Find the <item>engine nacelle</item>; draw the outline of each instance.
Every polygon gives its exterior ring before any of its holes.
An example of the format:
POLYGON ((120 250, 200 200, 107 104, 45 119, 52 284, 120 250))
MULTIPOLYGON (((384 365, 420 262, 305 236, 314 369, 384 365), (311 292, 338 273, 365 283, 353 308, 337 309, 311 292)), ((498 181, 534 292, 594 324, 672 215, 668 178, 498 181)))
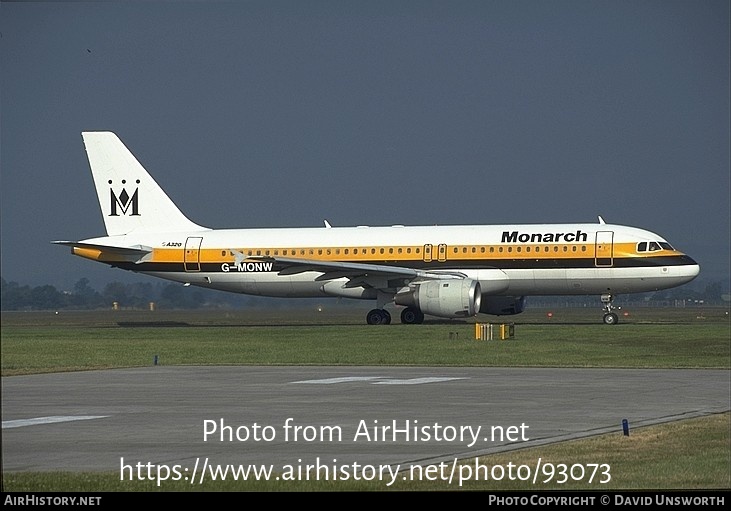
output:
POLYGON ((514 315, 523 312, 525 305, 525 297, 505 296, 484 296, 483 295, 479 312, 497 316, 504 315, 514 315))
POLYGON ((482 296, 479 282, 471 279, 444 279, 442 280, 430 280, 417 284, 413 290, 397 294, 394 299, 396 304, 418 308, 423 313, 435 316, 448 318, 467 317, 475 316, 479 312, 482 296))

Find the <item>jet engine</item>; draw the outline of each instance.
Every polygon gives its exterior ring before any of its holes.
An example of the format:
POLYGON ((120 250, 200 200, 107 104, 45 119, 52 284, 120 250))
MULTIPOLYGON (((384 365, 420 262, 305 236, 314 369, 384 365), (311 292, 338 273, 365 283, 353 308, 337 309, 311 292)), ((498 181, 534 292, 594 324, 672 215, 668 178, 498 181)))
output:
POLYGON ((426 314, 445 318, 468 317, 475 316, 480 309, 482 295, 479 282, 471 279, 444 279, 440 280, 429 280, 415 284, 408 291, 396 294, 394 300, 396 304, 415 308, 426 314))
POLYGON ((514 315, 523 312, 525 308, 525 297, 505 296, 483 296, 480 304, 479 312, 497 316, 504 315, 514 315))

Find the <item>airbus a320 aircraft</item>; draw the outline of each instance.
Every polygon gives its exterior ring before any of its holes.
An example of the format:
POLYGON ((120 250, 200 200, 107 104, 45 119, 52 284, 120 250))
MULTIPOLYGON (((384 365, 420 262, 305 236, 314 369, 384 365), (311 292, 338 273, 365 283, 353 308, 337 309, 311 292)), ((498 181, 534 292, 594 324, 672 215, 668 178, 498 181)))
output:
POLYGON ((83 132, 83 138, 108 235, 79 241, 57 241, 53 243, 71 246, 73 254, 117 267, 191 285, 245 294, 280 297, 341 297, 376 301, 377 306, 366 315, 367 324, 389 324, 392 318, 385 305, 402 306, 401 323, 416 324, 423 322, 425 314, 445 318, 467 318, 480 314, 511 315, 523 312, 526 295, 599 295, 604 305, 603 323, 612 324, 619 322, 611 301, 617 294, 655 291, 685 284, 699 275, 699 265, 658 235, 642 229, 604 223, 600 216, 597 224, 574 224, 447 226, 331 227, 327 222, 320 228, 244 229, 209 229, 193 223, 182 213, 113 132, 83 132))

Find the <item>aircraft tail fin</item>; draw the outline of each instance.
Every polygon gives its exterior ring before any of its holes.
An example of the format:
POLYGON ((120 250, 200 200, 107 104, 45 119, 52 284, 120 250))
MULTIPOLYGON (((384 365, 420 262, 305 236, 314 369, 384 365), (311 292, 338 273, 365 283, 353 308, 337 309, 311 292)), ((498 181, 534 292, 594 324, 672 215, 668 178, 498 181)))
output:
POLYGON ((108 236, 123 235, 133 232, 170 232, 207 230, 188 219, 178 208, 116 135, 111 132, 83 132, 82 134, 106 229, 108 236))

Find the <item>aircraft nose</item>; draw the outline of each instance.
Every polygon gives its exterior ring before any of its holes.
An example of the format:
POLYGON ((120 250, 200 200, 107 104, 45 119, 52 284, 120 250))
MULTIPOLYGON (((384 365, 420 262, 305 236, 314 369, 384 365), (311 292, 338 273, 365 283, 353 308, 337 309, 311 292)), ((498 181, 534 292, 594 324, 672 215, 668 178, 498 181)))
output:
POLYGON ((700 272, 700 266, 695 260, 688 256, 684 256, 683 265, 679 268, 682 268, 681 272, 683 276, 687 279, 686 282, 688 282, 692 280, 698 276, 700 272))
POLYGON ((700 271, 700 265, 696 263, 697 264, 692 265, 692 269, 691 269, 693 277, 694 278, 699 275, 700 271))

